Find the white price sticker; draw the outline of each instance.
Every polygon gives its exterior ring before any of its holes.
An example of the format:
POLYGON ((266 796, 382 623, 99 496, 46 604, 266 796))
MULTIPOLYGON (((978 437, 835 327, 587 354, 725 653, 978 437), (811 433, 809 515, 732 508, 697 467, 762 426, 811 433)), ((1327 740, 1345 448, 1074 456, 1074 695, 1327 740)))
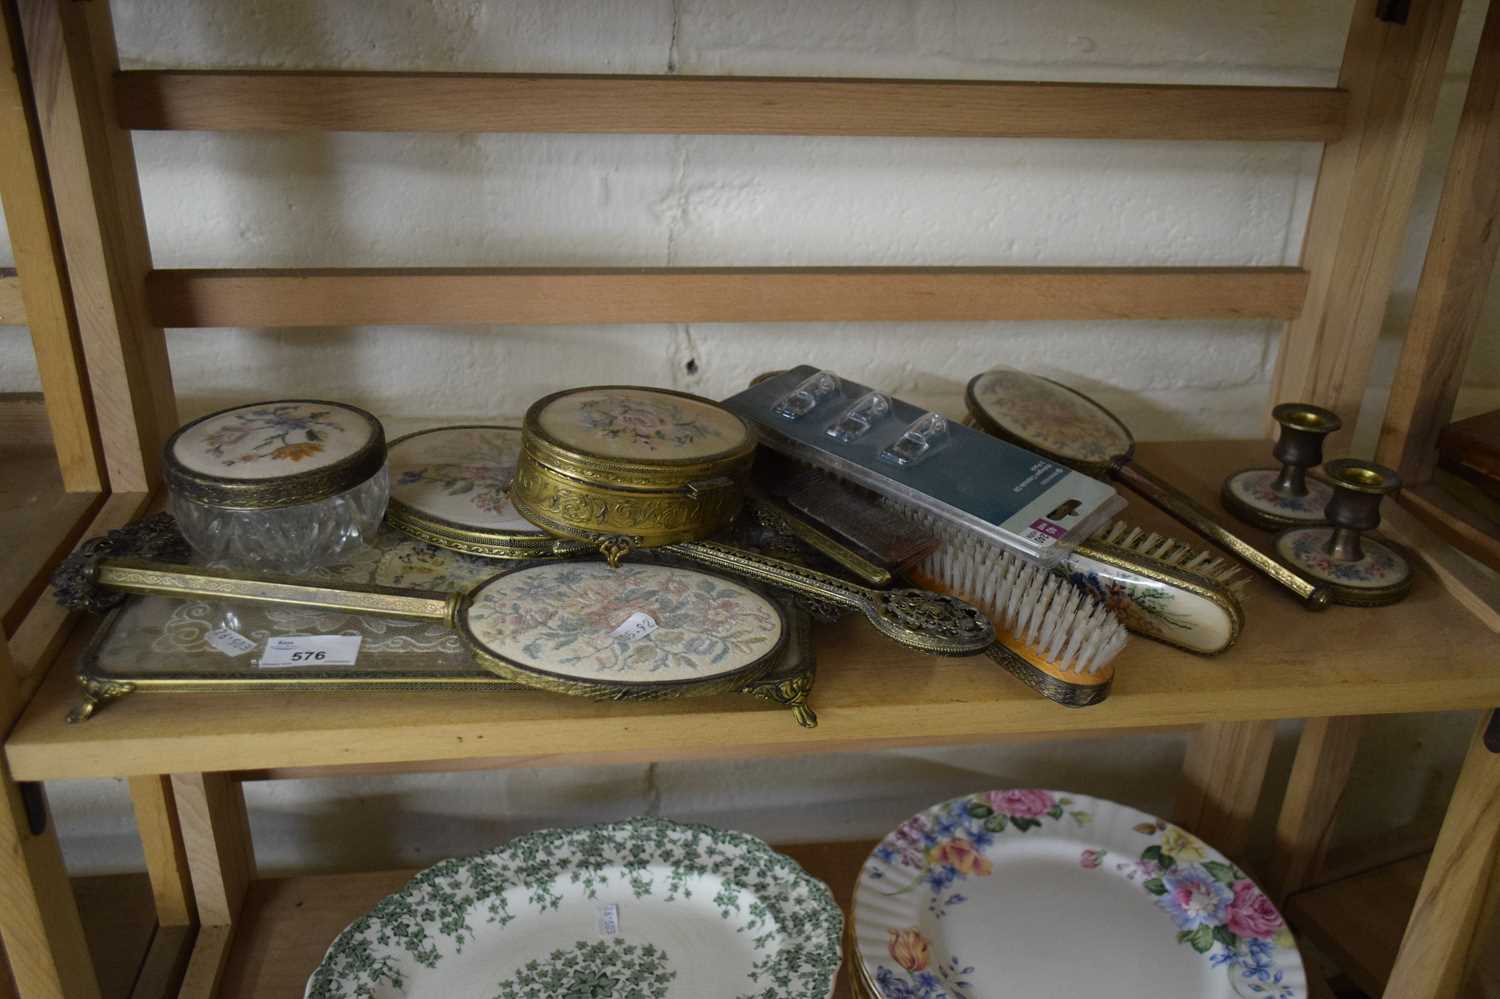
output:
POLYGON ((1033 529, 1027 528, 1023 533, 1024 537, 1035 544, 1039 547, 1044 548, 1052 546, 1057 543, 1055 538, 1049 535, 1033 529))
POLYGON ((313 666, 322 667, 355 665, 362 639, 358 636, 336 635, 319 636, 286 636, 269 639, 259 663, 261 667, 277 668, 301 666, 313 666))
POLYGON ((619 906, 615 904, 608 904, 599 907, 598 914, 598 930, 601 935, 607 937, 613 937, 619 934, 619 906))
POLYGON ((211 646, 226 656, 233 657, 241 655, 254 649, 257 643, 228 628, 221 627, 210 632, 205 635, 205 641, 211 646))
POLYGON ((623 638, 626 642, 638 640, 650 634, 657 629, 658 624, 650 615, 638 611, 633 613, 620 625, 611 632, 610 637, 615 638, 623 638))

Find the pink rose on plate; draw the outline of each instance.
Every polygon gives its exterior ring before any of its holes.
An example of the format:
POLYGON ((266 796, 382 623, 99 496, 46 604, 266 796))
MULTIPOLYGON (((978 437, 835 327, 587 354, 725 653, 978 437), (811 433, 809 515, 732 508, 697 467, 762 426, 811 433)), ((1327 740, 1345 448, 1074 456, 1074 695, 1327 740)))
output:
POLYGON ((1048 791, 1034 789, 1013 789, 1009 790, 989 792, 987 796, 989 803, 996 812, 1013 817, 1034 818, 1045 814, 1055 807, 1056 801, 1048 791))
POLYGON ((1241 880, 1233 883, 1233 898, 1227 909, 1226 925, 1231 932, 1242 938, 1269 940, 1281 929, 1283 922, 1273 903, 1249 880, 1241 880))
POLYGON ((1099 849, 1086 849, 1082 851, 1080 858, 1080 866, 1085 869, 1096 869, 1101 865, 1102 861, 1106 855, 1107 851, 1099 849))

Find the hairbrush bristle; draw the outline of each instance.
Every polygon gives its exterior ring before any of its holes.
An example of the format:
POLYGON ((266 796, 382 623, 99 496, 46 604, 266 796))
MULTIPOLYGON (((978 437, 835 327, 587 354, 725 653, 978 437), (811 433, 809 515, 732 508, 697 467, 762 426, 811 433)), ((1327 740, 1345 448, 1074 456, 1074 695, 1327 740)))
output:
POLYGON ((1182 541, 1121 522, 1116 521, 1093 536, 1090 540, 1119 548, 1200 574, 1217 582, 1239 596, 1243 597, 1249 578, 1239 562, 1203 549, 1196 549, 1182 541))
POLYGON ((955 529, 924 512, 892 503, 893 507, 942 539, 942 545, 917 565, 915 571, 984 611, 998 628, 1036 657, 1062 671, 1093 676, 1106 667, 1126 645, 1127 630, 1107 607, 1080 587, 980 537, 955 529))

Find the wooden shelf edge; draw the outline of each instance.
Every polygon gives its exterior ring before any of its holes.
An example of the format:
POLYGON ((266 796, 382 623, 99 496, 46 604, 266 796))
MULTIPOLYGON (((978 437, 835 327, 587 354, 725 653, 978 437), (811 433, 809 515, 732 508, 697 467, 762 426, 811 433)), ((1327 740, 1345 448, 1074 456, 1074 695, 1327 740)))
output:
POLYGON ((417 131, 681 134, 734 134, 1330 142, 1342 135, 1350 103, 1349 92, 1332 88, 912 79, 286 71, 135 71, 115 73, 116 113, 121 126, 128 129, 417 131))
POLYGON ((1461 504, 1434 482, 1403 489, 1398 497, 1403 506, 1461 551, 1492 569, 1500 572, 1500 525, 1461 504))
POLYGON ((1309 275, 1296 267, 1240 267, 886 267, 524 268, 159 269, 147 275, 147 302, 154 322, 168 328, 379 326, 494 324, 535 325, 853 321, 939 322, 996 320, 1293 319, 1301 313, 1309 275))

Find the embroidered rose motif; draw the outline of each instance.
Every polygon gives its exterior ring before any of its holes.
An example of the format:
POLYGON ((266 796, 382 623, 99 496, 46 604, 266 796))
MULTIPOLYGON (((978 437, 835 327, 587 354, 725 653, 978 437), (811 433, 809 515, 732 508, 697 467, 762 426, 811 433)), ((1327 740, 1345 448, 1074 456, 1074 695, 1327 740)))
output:
POLYGON ((1228 906, 1226 924, 1231 932, 1240 937, 1267 940, 1274 938, 1283 926, 1282 920, 1271 901, 1248 880, 1240 880, 1233 884, 1233 898, 1228 906))
POLYGON ((643 450, 680 449, 708 439, 723 437, 721 431, 695 416, 688 408, 669 398, 607 394, 587 399, 579 404, 580 425, 600 437, 629 443, 643 450))
POLYGON ((928 967, 930 959, 929 943, 916 928, 901 930, 889 930, 888 950, 892 958, 906 970, 912 972, 922 971, 928 967))
POLYGON ((930 853, 929 858, 934 865, 950 866, 965 875, 989 876, 992 872, 992 864, 968 841, 961 839, 952 839, 935 846, 930 853))
POLYGON ((1035 818, 1046 814, 1056 806, 1056 802, 1051 794, 1044 790, 1034 789, 1009 789, 1009 790, 990 792, 987 799, 996 812, 1013 817, 1028 818, 1035 818))

